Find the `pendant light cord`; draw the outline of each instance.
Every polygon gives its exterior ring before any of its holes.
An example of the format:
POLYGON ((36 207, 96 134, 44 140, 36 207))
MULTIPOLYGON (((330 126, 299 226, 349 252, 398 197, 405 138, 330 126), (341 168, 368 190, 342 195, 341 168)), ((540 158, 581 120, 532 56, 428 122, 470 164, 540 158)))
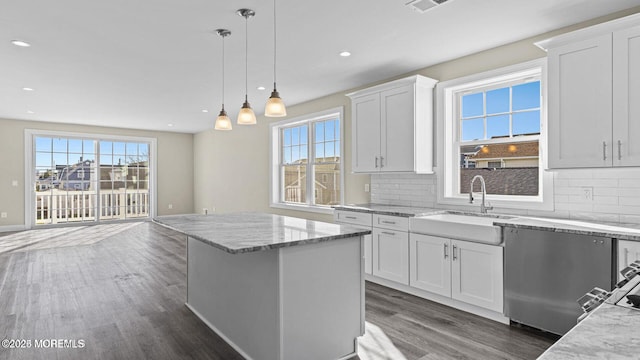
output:
POLYGON ((248 102, 248 17, 245 17, 245 102, 248 102))
POLYGON ((274 14, 274 22, 273 26, 274 30, 274 92, 276 88, 276 58, 277 46, 276 27, 276 0, 274 0, 274 4, 273 8, 274 14))
POLYGON ((224 43, 225 35, 223 35, 222 38, 222 110, 224 110, 224 94, 225 74, 225 60, 224 62, 225 56, 225 47, 224 43))

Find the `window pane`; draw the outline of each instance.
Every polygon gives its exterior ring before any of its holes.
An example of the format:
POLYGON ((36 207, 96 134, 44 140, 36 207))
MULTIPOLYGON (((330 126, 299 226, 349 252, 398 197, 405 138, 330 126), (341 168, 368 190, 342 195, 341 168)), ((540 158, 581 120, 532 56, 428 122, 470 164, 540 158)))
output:
POLYGON ((283 144, 284 146, 288 146, 291 145, 291 129, 289 128, 283 130, 283 144))
POLYGON ((323 164, 314 166, 315 173, 314 192, 314 200, 316 205, 336 205, 340 203, 340 173, 338 164, 323 164))
POLYGON ((67 139, 66 139, 57 138, 53 139, 53 151, 56 152, 67 152, 67 139))
POLYGON ((486 94, 486 100, 487 114, 492 114, 509 112, 510 110, 509 87, 488 91, 486 94))
POLYGON ((536 111, 525 112, 513 114, 513 135, 536 134, 540 134, 540 111, 536 110, 536 111))
POLYGON ((325 144, 325 161, 332 161, 332 159, 327 159, 330 158, 331 158, 335 156, 334 151, 334 142, 328 142, 326 143, 325 144))
POLYGON ((38 167, 44 167, 48 168, 52 167, 52 154, 50 153, 36 153, 36 162, 35 166, 38 167))
POLYGON ((324 122, 318 122, 316 123, 315 124, 315 140, 316 142, 320 142, 324 141, 325 137, 324 132, 324 122))
POLYGON ((466 95, 462 96, 462 115, 464 118, 478 116, 482 116, 484 111, 483 108, 483 93, 479 93, 475 94, 466 95))
POLYGON ((52 150, 52 139, 50 138, 40 137, 36 137, 35 142, 36 151, 45 152, 51 152, 52 150))
POLYGON ((112 154, 113 152, 113 143, 108 141, 100 141, 100 153, 103 154, 112 154))
POLYGON ((65 166, 68 164, 67 158, 67 154, 65 153, 54 153, 53 156, 53 166, 57 167, 56 168, 60 166, 64 167, 65 166))
POLYGON ((286 147, 285 146, 284 151, 283 163, 288 164, 292 162, 292 156, 291 147, 286 147))
POLYGON ((83 144, 82 140, 78 139, 68 139, 68 152, 73 153, 77 153, 81 154, 83 151, 83 144))
POLYGON ((302 203, 306 203, 306 165, 291 165, 287 166, 283 166, 283 168, 284 202, 302 203))
POLYGON ((305 145, 300 147, 300 158, 303 160, 308 160, 308 149, 307 145, 305 145))
POLYGON ((291 129, 291 143, 292 145, 296 145, 300 143, 300 129, 299 127, 295 127, 291 129))
POLYGON ((335 143, 335 155, 338 159, 338 161, 341 155, 340 152, 340 142, 338 139, 335 143))
POLYGON ((126 151, 125 147, 125 143, 121 142, 114 142, 113 145, 113 154, 121 155, 125 155, 125 151, 126 151))
POLYGON ((126 154, 131 157, 136 157, 138 153, 138 144, 136 143, 127 143, 126 146, 126 154))
POLYGON ((487 117, 487 137, 488 139, 496 137, 502 137, 509 136, 509 115, 499 115, 497 116, 493 116, 487 117))
POLYGON ((301 127, 300 134, 300 143, 303 144, 308 144, 308 127, 309 126, 305 125, 301 127))
POLYGON ((291 149, 291 161, 292 163, 299 162, 300 158, 300 147, 298 146, 293 146, 291 149))
POLYGON ((513 87, 513 111, 522 110, 536 108, 540 108, 540 81, 536 81, 514 86, 513 87))
POLYGON ((86 154, 93 154, 96 152, 95 149, 95 142, 92 140, 83 140, 83 153, 86 154))
POLYGON ((148 158, 149 154, 149 144, 144 143, 140 143, 139 145, 138 143, 138 150, 140 155, 145 157, 148 158))
POLYGON ((324 143, 317 143, 315 147, 315 157, 316 161, 317 161, 324 158, 325 157, 324 150, 324 143))
POLYGON ((484 118, 476 118, 478 119, 466 120, 462 121, 461 141, 468 141, 475 140, 484 139, 484 118))
MULTIPOLYGON (((481 175, 485 181, 487 194, 508 195, 521 195, 534 196, 539 194, 539 152, 538 141, 533 142, 497 144, 487 144, 463 155, 460 167, 460 179, 459 189, 461 194, 468 194, 470 189, 470 182, 475 175, 481 175)), ((474 191, 479 192, 481 188, 477 180, 474 185, 474 191)))
POLYGON ((325 140, 329 141, 335 139, 335 125, 334 121, 326 121, 325 124, 325 140))

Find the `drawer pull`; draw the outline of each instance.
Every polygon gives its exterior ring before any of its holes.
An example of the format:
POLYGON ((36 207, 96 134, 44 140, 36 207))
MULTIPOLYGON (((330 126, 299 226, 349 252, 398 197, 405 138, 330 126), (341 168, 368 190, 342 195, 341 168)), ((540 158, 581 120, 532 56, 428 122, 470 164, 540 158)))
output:
POLYGON ((606 160, 607 159, 606 152, 607 145, 605 141, 603 141, 603 160, 606 160))
POLYGON ((380 222, 384 224, 386 224, 395 225, 396 223, 395 221, 391 221, 381 220, 380 222))
POLYGON ((358 219, 354 216, 345 216, 345 218, 355 220, 356 220, 358 219))
POLYGON ((448 256, 448 244, 445 243, 444 246, 444 258, 446 259, 448 256))
POLYGON ((454 245, 452 246, 453 254, 453 260, 455 261, 457 259, 456 252, 457 247, 454 245))
POLYGON ((383 231, 381 233, 385 235, 394 236, 397 234, 395 233, 383 231))

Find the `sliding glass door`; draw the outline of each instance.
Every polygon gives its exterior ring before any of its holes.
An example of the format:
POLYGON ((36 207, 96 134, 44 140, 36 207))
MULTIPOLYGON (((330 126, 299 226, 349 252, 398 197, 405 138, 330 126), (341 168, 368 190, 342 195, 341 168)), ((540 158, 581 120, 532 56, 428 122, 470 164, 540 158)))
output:
POLYGON ((35 225, 70 223, 80 223, 137 218, 146 218, 150 216, 150 142, 107 140, 87 137, 63 137, 43 135, 35 135, 33 139, 34 155, 33 159, 35 180, 34 195, 35 202, 33 215, 35 225))

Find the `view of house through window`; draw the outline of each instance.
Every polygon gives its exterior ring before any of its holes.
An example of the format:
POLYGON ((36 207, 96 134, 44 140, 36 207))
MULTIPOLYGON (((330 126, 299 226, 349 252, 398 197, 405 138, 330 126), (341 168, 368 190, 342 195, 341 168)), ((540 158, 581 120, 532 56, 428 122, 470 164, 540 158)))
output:
MULTIPOLYGON (((506 195, 537 196, 540 192, 540 169, 539 142, 541 114, 541 92, 539 77, 512 80, 506 83, 495 84, 458 92, 455 98, 458 112, 458 136, 457 147, 460 161, 459 176, 459 194, 468 193, 471 179, 476 175, 482 175, 486 183, 487 194, 506 195)), ((479 192, 479 184, 474 190, 479 192)))
POLYGON ((35 225, 74 222, 93 222, 101 220, 149 217, 149 158, 150 144, 141 142, 116 141, 81 138, 63 138, 47 136, 36 136, 34 140, 35 154, 35 225))
POLYGON ((327 206, 340 204, 341 198, 341 165, 340 116, 334 113, 333 115, 295 123, 291 125, 285 125, 279 128, 280 181, 281 201, 285 203, 327 206))

